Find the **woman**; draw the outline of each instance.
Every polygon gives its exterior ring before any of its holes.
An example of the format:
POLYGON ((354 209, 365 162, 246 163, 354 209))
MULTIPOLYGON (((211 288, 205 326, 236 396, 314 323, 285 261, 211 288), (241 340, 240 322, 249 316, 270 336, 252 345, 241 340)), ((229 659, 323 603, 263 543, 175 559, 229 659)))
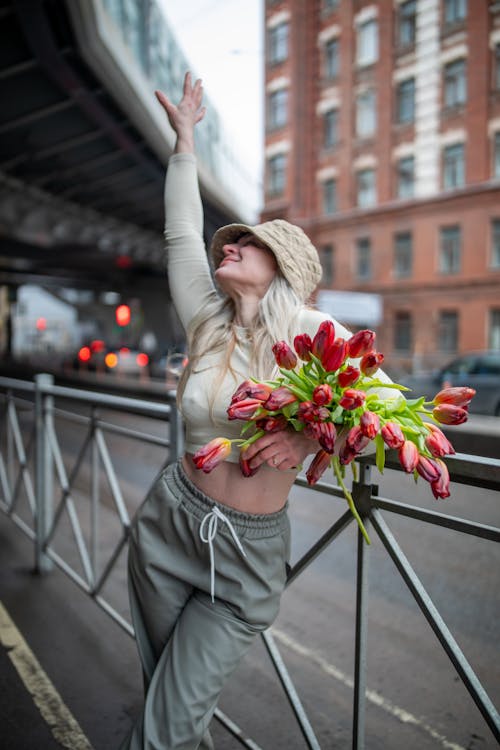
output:
MULTIPOLYGON (((156 94, 178 139, 166 173, 165 201, 169 280, 173 301, 188 338, 189 364, 179 386, 179 401, 186 424, 186 452, 181 461, 168 467, 157 479, 131 527, 129 574, 131 610, 145 679, 146 697, 143 713, 122 749, 189 750, 214 747, 207 729, 224 684, 253 641, 255 635, 269 627, 277 615, 289 557, 289 525, 286 500, 299 466, 317 445, 293 430, 264 435, 249 448, 246 457, 255 475, 243 478, 236 452, 207 475, 195 468, 192 455, 214 436, 238 437, 242 423, 227 421, 226 409, 239 383, 250 376, 272 377, 275 365, 271 347, 276 340, 292 340, 299 331, 313 335, 325 316, 304 306, 322 276, 317 252, 301 229, 279 220, 252 227, 231 224, 215 233, 210 250, 215 267, 216 287, 212 280, 202 238, 203 220, 194 153, 194 127, 203 117, 201 81, 192 82, 188 72, 178 107, 160 92, 156 94)), ((349 337, 347 330, 336 323, 337 335, 349 337)))

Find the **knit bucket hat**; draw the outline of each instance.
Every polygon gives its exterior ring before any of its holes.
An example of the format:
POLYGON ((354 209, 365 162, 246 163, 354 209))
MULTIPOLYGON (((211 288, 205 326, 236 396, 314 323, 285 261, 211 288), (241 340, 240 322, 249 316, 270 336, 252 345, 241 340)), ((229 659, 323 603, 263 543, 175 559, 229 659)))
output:
POLYGON ((280 270, 301 301, 306 301, 321 279, 322 270, 317 251, 303 230, 299 227, 281 219, 276 219, 253 226, 242 224, 229 224, 216 231, 211 242, 210 251, 214 268, 218 267, 223 257, 223 245, 236 241, 244 234, 250 233, 267 246, 274 254, 280 270))

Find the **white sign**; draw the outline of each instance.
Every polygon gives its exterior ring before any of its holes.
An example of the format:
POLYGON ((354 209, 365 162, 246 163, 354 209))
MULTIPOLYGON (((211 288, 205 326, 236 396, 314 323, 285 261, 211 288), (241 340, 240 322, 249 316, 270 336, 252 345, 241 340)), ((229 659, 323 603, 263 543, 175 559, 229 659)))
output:
POLYGON ((354 292, 321 290, 318 294, 317 301, 317 306, 319 310, 328 314, 342 323, 369 326, 374 326, 380 323, 382 319, 383 310, 382 299, 381 295, 366 293, 354 292))

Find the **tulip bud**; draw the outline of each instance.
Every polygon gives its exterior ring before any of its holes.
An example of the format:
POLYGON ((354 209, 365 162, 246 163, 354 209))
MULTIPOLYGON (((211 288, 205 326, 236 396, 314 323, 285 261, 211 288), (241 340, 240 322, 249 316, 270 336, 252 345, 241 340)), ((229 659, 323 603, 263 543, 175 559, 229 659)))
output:
POLYGON ((269 433, 274 433, 286 429, 288 425, 288 421, 283 414, 279 414, 275 416, 267 416, 257 419, 255 423, 257 429, 263 430, 269 433))
POLYGON ((434 397, 433 402, 435 405, 444 404, 452 404, 459 407, 463 407, 467 406, 475 395, 476 391, 472 388, 466 387, 450 387, 442 390, 434 397))
POLYGON ((366 394, 362 391, 357 390, 353 389, 346 389, 343 394, 338 403, 344 408, 348 410, 352 410, 359 407, 365 402, 366 398, 366 394))
POLYGON ((228 419, 233 420, 239 419, 244 420, 248 420, 252 418, 258 408, 262 406, 262 402, 259 400, 246 398, 232 404, 228 407, 227 411, 228 419))
POLYGON ((364 375, 369 376, 373 375, 377 370, 382 363, 384 359, 384 355, 375 351, 371 351, 363 356, 360 364, 360 368, 364 375))
POLYGON ((399 451, 399 460, 405 472, 410 473, 417 467, 419 456, 417 447, 411 440, 405 440, 399 451))
POLYGON ((312 354, 321 359, 324 353, 334 341, 335 337, 335 329, 333 323, 329 320, 325 320, 319 326, 317 332, 312 340, 311 349, 312 354))
POLYGON ((318 406, 311 401, 305 401, 300 403, 297 413, 297 417, 300 421, 305 423, 320 422, 328 420, 330 416, 329 410, 323 406, 318 406))
POLYGON ((445 463, 439 459, 436 459, 436 463, 440 471, 439 478, 431 483, 431 487, 433 494, 436 499, 443 499, 450 496, 449 486, 450 482, 450 478, 448 469, 445 463))
POLYGON ((362 357, 373 349, 376 336, 375 332, 368 330, 361 330, 354 334, 348 341, 349 356, 352 358, 362 357))
POLYGON ((349 449, 357 455, 363 451, 365 447, 369 444, 370 440, 367 436, 364 435, 359 425, 355 425, 357 426, 352 427, 347 435, 346 439, 345 444, 349 449))
POLYGON ((258 466, 254 468, 250 467, 249 462, 245 456, 246 450, 247 452, 249 445, 240 450, 239 459, 239 465, 242 473, 244 477, 250 477, 254 475, 258 471, 259 467, 258 466))
POLYGON ((319 434, 318 438, 321 448, 330 454, 333 454, 336 437, 336 430, 335 425, 331 422, 321 422, 316 425, 318 434, 319 434))
POLYGON ((314 485, 319 479, 328 467, 331 460, 331 454, 322 449, 317 452, 306 473, 306 478, 309 485, 314 485))
POLYGON ((240 384, 231 399, 231 405, 246 398, 256 399, 262 402, 265 402, 273 389, 270 385, 263 383, 256 383, 250 380, 246 380, 240 384))
POLYGON ((461 424, 467 421, 468 413, 466 409, 449 403, 442 403, 435 407, 432 413, 435 419, 442 424, 455 425, 461 424))
POLYGON ((343 389, 355 383, 359 378, 361 373, 359 369, 349 364, 343 371, 339 372, 337 376, 337 380, 339 384, 343 389))
POLYGON ((310 361, 311 357, 310 358, 312 344, 312 340, 308 334, 299 334, 294 339, 294 348, 301 360, 306 361, 310 361))
POLYGON ((269 411, 276 411, 293 402, 297 401, 296 397, 286 386, 279 386, 272 391, 270 396, 264 404, 265 409, 269 411))
POLYGON ((289 370, 293 369, 297 364, 297 357, 288 344, 284 341, 279 341, 272 346, 272 350, 279 367, 289 370))
POLYGON ((345 443, 341 449, 339 455, 339 460, 341 465, 347 465, 353 461, 357 457, 357 452, 345 443))
POLYGON ((381 434, 384 441, 389 448, 394 449, 400 449, 404 443, 405 439, 404 435, 399 425, 393 422, 388 422, 381 428, 381 434))
POLYGON ((345 361, 348 355, 347 342, 342 338, 337 338, 325 352, 321 358, 321 362, 326 371, 333 372, 339 369, 345 361))
POLYGON ((454 454, 455 451, 452 445, 441 430, 437 426, 430 424, 426 424, 430 431, 425 440, 425 445, 434 457, 441 457, 450 454, 454 454))
POLYGON ((365 411, 361 416, 360 421, 360 427, 363 434, 370 439, 374 439, 380 428, 380 420, 377 414, 369 411, 365 411))
POLYGON ((441 472, 437 467, 434 461, 420 454, 419 456, 416 468, 420 476, 430 483, 438 480, 441 472))
POLYGON ((327 384, 321 384, 316 386, 313 392, 313 396, 312 397, 315 404, 321 406, 326 405, 330 403, 333 397, 333 392, 331 387, 327 384))
POLYGON ((237 389, 233 395, 231 399, 231 403, 236 403, 234 402, 240 401, 248 396, 248 388, 252 386, 252 380, 246 380, 240 384, 237 389))
POLYGON ((209 473, 229 456, 231 452, 231 441, 225 438, 218 437, 212 440, 197 451, 193 457, 193 461, 197 469, 202 469, 204 473, 209 473))

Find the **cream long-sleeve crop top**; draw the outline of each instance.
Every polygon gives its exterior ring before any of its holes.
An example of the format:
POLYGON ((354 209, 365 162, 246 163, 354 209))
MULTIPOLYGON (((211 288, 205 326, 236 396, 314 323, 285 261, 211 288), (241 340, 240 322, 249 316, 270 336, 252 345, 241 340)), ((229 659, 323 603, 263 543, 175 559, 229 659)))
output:
MULTIPOLYGON (((185 331, 196 314, 218 295, 210 271, 203 239, 203 214, 197 176, 196 160, 193 154, 173 154, 169 161, 165 186, 165 235, 168 253, 167 265, 170 289, 174 305, 185 331)), ((229 370, 219 386, 212 413, 209 408, 209 398, 214 385, 214 379, 220 376, 218 369, 218 355, 206 354, 189 377, 182 397, 181 408, 186 428, 185 450, 192 454, 213 438, 223 436, 231 439, 240 437, 242 421, 228 421, 226 411, 232 395, 240 383, 252 375, 252 365, 250 359, 251 347, 247 330, 235 326, 236 343, 230 362, 234 375, 229 370)), ((299 331, 313 336, 321 322, 330 318, 326 314, 305 307, 300 316, 299 331)), ((349 338, 352 334, 337 321, 334 321, 337 336, 349 338)), ((228 461, 238 462, 238 451, 234 449, 228 461)), ((380 370, 376 377, 390 381, 380 370)), ((395 396, 393 390, 386 395, 395 396)))

